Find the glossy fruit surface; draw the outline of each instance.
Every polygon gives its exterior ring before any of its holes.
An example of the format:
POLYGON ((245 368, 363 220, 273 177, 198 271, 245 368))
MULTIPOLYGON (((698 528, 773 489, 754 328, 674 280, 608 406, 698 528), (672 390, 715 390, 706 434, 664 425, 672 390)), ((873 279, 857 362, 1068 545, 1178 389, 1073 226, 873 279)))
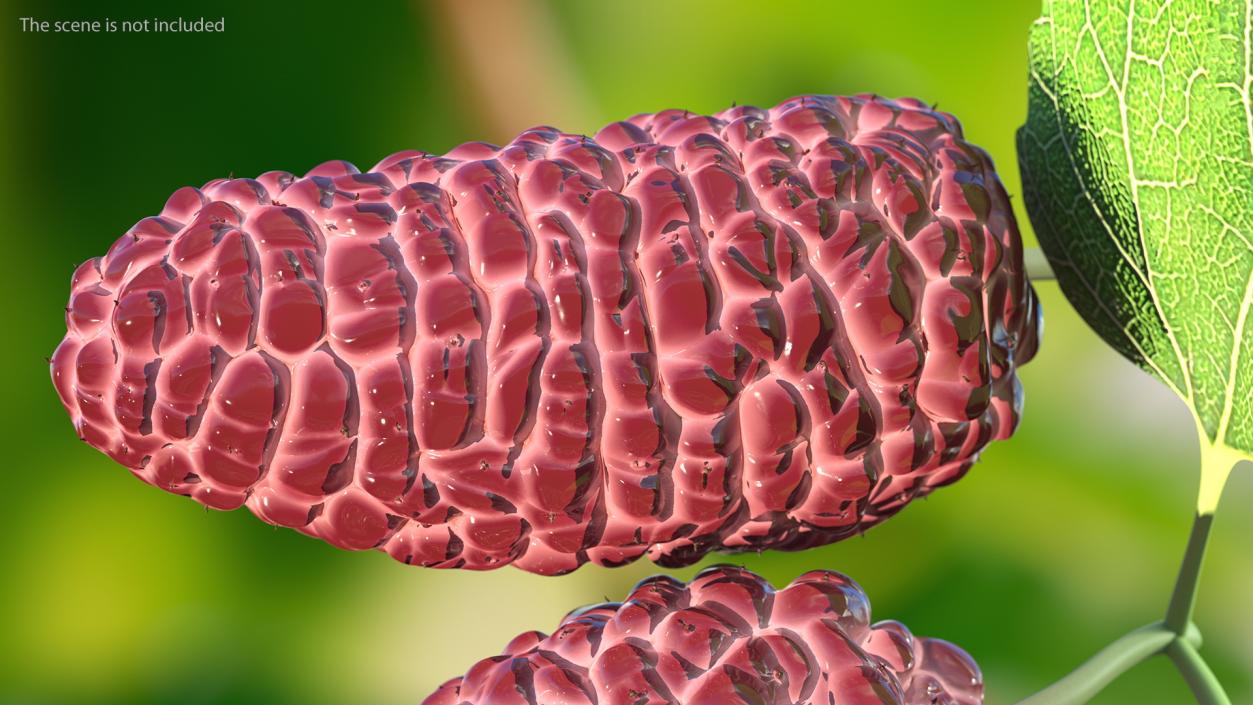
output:
POLYGON ((914 637, 905 626, 892 620, 871 625, 869 600, 859 586, 844 575, 829 571, 811 571, 777 592, 761 577, 736 567, 715 567, 702 572, 688 586, 664 575, 641 581, 623 603, 594 606, 570 613, 550 636, 530 631, 510 641, 502 655, 479 661, 464 677, 451 680, 424 701, 425 705, 785 705, 796 703, 855 705, 977 705, 983 701, 982 677, 976 664, 962 649, 942 640, 914 637))
POLYGON ((65 338, 52 358, 52 378, 80 436, 155 486, 224 510, 244 505, 260 517, 351 549, 380 548, 406 563, 481 570, 511 563, 538 573, 562 573, 588 562, 618 565, 647 554, 662 565, 686 565, 711 550, 798 549, 842 539, 885 519, 914 498, 961 477, 986 444, 1013 432, 1023 396, 1014 369, 1034 355, 1039 319, 1010 205, 986 154, 964 141, 955 119, 912 100, 804 95, 767 110, 738 106, 711 117, 670 110, 608 125, 592 138, 534 127, 503 147, 470 142, 442 156, 413 151, 392 155, 364 174, 345 162, 326 162, 299 179, 283 171, 185 188, 74 275, 65 338))

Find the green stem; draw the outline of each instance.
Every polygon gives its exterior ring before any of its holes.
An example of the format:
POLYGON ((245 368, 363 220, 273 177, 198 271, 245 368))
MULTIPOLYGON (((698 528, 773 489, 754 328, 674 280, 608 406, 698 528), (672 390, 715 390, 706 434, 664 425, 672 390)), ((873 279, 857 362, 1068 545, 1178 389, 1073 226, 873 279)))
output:
POLYGON ((1196 515, 1164 623, 1169 630, 1182 635, 1191 618, 1195 602, 1200 573, 1214 517, 1214 513, 1202 513, 1196 515))
POLYGON ((1202 435, 1201 479, 1196 515, 1165 619, 1133 631, 1107 646, 1073 672, 1036 694, 1022 701, 1017 705, 1082 705, 1115 679, 1136 665, 1159 653, 1167 654, 1190 687, 1200 705, 1230 705, 1230 701, 1214 674, 1198 651, 1201 641, 1200 632, 1191 621, 1202 565, 1216 510, 1224 486, 1234 465, 1245 457, 1224 447, 1205 443, 1206 437, 1202 435))
POLYGON ((1132 631, 1107 646, 1065 677, 1025 700, 1020 701, 1017 705, 1080 705, 1087 702, 1112 681, 1127 671, 1150 657, 1163 652, 1172 642, 1177 640, 1177 634, 1158 621, 1132 631))
POLYGON ((1231 701, 1213 672, 1200 654, 1192 645, 1181 639, 1176 639, 1168 647, 1166 652, 1191 689, 1199 705, 1231 705, 1231 701))

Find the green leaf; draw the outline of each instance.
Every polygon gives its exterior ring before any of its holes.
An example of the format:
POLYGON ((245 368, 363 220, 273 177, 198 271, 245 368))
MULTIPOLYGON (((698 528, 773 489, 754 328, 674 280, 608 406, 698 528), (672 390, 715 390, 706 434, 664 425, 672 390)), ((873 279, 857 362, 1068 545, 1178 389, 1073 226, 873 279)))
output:
POLYGON ((1253 120, 1251 58, 1253 43, 1253 0, 1091 0, 1086 2, 1046 1, 1044 15, 1030 30, 1029 115, 1017 136, 1027 209, 1064 294, 1091 326, 1112 346, 1165 383, 1191 407, 1209 454, 1223 456, 1205 465, 1226 465, 1222 479, 1236 458, 1253 458, 1253 208, 1253 120))

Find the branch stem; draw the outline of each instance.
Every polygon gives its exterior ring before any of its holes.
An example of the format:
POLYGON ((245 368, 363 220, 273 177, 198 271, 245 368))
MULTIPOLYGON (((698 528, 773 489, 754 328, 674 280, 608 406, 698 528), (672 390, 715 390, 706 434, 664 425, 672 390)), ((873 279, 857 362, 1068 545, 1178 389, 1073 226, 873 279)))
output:
POLYGON ((1156 622, 1130 632, 1104 648, 1075 670, 1038 693, 1021 701, 1016 705, 1080 705, 1087 702, 1116 678, 1140 663, 1165 650, 1178 639, 1178 634, 1165 626, 1162 622, 1156 622))
POLYGON ((1176 639, 1169 644, 1166 652, 1191 689, 1199 705, 1231 705, 1231 701, 1213 672, 1194 646, 1181 639, 1176 639))

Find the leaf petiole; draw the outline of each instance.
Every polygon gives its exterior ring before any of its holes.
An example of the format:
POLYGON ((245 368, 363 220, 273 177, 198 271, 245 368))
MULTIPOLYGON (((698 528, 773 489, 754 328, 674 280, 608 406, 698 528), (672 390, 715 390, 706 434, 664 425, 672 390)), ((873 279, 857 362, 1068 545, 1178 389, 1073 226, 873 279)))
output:
POLYGON ((1219 444, 1210 444, 1204 429, 1197 427, 1201 437, 1201 468, 1200 485, 1197 501, 1197 515, 1214 515, 1227 481, 1231 473, 1239 462, 1250 458, 1243 453, 1219 444))
POLYGON ((1198 514, 1195 518, 1185 553, 1163 624, 1174 633, 1182 633, 1188 624, 1194 608, 1201 567, 1214 517, 1214 513, 1198 514))
POLYGON ((1107 646, 1074 671, 1017 705, 1082 705, 1118 677, 1138 664, 1159 653, 1168 655, 1191 689, 1200 705, 1230 705, 1230 701, 1214 674, 1198 651, 1201 641, 1200 633, 1191 621, 1202 565, 1218 502, 1231 471, 1246 456, 1221 446, 1208 444, 1203 434, 1200 490, 1198 496, 1196 515, 1165 619, 1133 631, 1107 646))

